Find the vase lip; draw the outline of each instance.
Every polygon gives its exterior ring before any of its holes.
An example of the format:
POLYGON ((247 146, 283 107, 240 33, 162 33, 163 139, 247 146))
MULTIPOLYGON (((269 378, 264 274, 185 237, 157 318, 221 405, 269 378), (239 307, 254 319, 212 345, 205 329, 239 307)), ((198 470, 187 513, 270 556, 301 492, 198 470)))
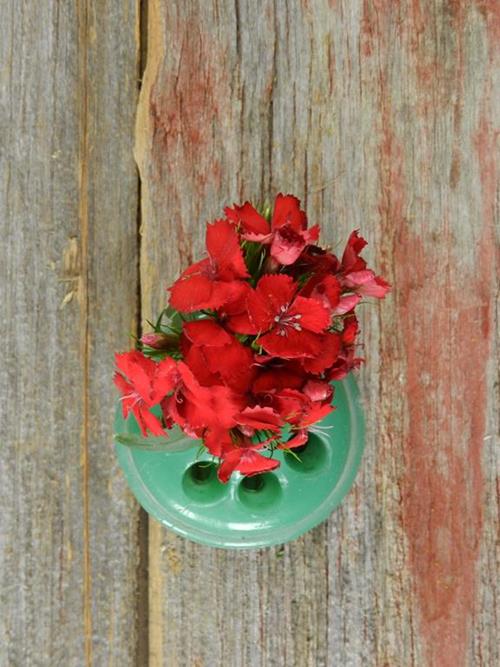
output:
MULTIPOLYGON (((357 383, 351 373, 346 379, 334 383, 337 388, 335 401, 337 409, 322 422, 333 426, 332 430, 312 434, 319 444, 310 459, 303 461, 302 469, 290 462, 290 455, 281 450, 274 454, 280 461, 280 467, 262 476, 270 481, 259 490, 245 489, 251 479, 235 472, 227 484, 222 485, 218 480, 198 483, 192 489, 189 482, 181 482, 190 469, 199 464, 212 462, 210 455, 204 452, 194 460, 194 450, 173 453, 139 452, 123 445, 115 444, 118 459, 128 483, 137 499, 147 512, 169 529, 193 541, 218 548, 235 549, 263 548, 289 542, 325 520, 344 498, 352 486, 360 464, 364 448, 364 419, 357 383)), ((124 422, 121 411, 117 411, 116 422, 121 427, 132 427, 131 421, 124 422)))

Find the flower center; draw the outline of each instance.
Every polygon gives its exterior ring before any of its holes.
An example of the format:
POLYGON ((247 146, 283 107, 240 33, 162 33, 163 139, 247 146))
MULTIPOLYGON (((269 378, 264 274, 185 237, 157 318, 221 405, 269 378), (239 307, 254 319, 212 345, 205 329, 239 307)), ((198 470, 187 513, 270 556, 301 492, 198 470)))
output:
POLYGON ((282 305, 280 308, 280 313, 274 317, 274 321, 276 324, 277 334, 281 336, 286 336, 288 333, 288 329, 293 329, 297 331, 302 331, 302 328, 299 322, 302 316, 301 314, 296 314, 292 315, 288 313, 288 306, 282 305))
POLYGON ((132 408, 143 401, 142 397, 141 397, 137 391, 133 391, 128 394, 122 396, 119 400, 123 401, 126 400, 132 400, 134 401, 131 407, 132 408))

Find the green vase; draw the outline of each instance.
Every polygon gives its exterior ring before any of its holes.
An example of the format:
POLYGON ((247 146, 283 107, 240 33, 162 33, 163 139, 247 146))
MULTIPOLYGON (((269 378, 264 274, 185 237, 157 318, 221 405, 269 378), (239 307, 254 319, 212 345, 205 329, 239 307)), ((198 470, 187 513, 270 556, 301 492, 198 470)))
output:
MULTIPOLYGON (((364 446, 364 421, 356 380, 351 376, 335 384, 335 410, 320 423, 317 432, 312 432, 304 449, 297 451, 300 461, 288 453, 275 451, 274 457, 280 459, 280 467, 272 472, 250 477, 234 473, 226 485, 217 480, 216 466, 207 452, 196 457, 197 449, 193 448, 181 452, 171 453, 140 450, 116 443, 117 456, 132 491, 145 510, 168 528, 189 539, 210 546, 235 549, 268 547, 293 540, 326 519, 341 502, 352 486, 359 467, 364 446)), ((140 429, 132 415, 124 421, 119 404, 116 412, 115 433, 138 434, 140 429)))

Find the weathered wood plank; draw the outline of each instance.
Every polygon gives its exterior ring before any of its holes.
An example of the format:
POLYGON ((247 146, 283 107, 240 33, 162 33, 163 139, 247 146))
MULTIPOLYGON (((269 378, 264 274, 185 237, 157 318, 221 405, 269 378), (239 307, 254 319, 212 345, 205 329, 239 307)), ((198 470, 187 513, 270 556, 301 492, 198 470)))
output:
POLYGON ((440 665, 488 665, 497 664, 494 538, 498 510, 494 493, 493 303, 494 289, 493 222, 498 215, 494 115, 498 78, 499 15, 496 2, 357 1, 282 2, 170 2, 154 0, 150 4, 148 63, 140 103, 136 145, 144 192, 141 258, 143 317, 149 317, 165 303, 164 286, 201 250, 203 223, 233 199, 270 197, 278 190, 295 192, 306 201, 311 219, 322 222, 328 239, 345 239, 349 230, 358 226, 373 245, 370 257, 395 285, 392 298, 364 312, 367 365, 362 375, 368 424, 367 451, 358 484, 340 510, 326 524, 281 550, 228 554, 193 545, 150 523, 150 660, 152 665, 440 665))
POLYGON ((1 338, 4 342, 1 369, 0 430, 4 456, 0 473, 1 563, 0 665, 134 665, 138 642, 135 613, 138 555, 138 513, 115 462, 111 446, 114 395, 110 387, 114 349, 129 344, 128 334, 135 329, 137 305, 137 178, 131 150, 137 90, 138 54, 136 34, 137 8, 135 0, 112 4, 89 1, 74 3, 2 3, 0 106, 2 137, 0 196, 2 233, 0 243, 1 338))
MULTIPOLYGON (((402 4, 398 12, 388 3, 365 9, 362 41, 365 94, 377 102, 377 146, 368 159, 377 188, 375 202, 379 215, 378 233, 384 248, 384 262, 398 290, 381 317, 380 374, 380 386, 384 392, 380 436, 383 451, 376 468, 376 477, 391 501, 383 515, 398 521, 398 542, 403 552, 403 576, 386 578, 386 602, 381 608, 388 637, 383 650, 389 663, 399 659, 411 664, 448 665, 491 665, 499 661, 495 627, 498 609, 483 602, 496 583, 492 562, 495 525, 493 446, 492 430, 494 353, 492 328, 495 290, 494 211, 497 182, 493 95, 498 95, 498 63, 492 25, 500 19, 495 3, 423 3, 402 4), (411 593, 403 606, 413 629, 402 654, 398 614, 385 614, 401 597, 409 583, 411 593)), ((382 531, 386 566, 397 573, 400 557, 391 545, 393 534, 382 531)))

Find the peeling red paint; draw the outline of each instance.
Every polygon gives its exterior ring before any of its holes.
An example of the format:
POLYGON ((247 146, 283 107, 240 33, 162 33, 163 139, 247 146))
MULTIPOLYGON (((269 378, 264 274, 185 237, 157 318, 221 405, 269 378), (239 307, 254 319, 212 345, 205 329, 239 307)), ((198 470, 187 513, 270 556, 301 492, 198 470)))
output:
POLYGON ((227 102, 231 97, 231 80, 227 72, 232 70, 227 61, 228 48, 226 44, 217 44, 217 34, 207 33, 200 16, 193 14, 183 18, 173 9, 166 14, 161 39, 165 40, 165 54, 155 72, 149 92, 148 111, 151 123, 151 147, 149 159, 151 182, 163 184, 164 190, 159 196, 161 201, 168 201, 170 210, 176 211, 175 218, 169 221, 178 255, 180 268, 184 268, 192 262, 193 233, 198 224, 206 195, 220 188, 222 175, 221 162, 224 158, 219 141, 221 127, 230 127, 231 117, 227 102), (189 203, 190 209, 181 206, 182 191, 189 191, 196 194, 189 203))
POLYGON ((427 21, 428 13, 420 0, 411 0, 407 8, 402 8, 401 4, 388 0, 363 1, 360 36, 360 50, 364 57, 373 56, 375 48, 383 55, 390 44, 398 43, 398 48, 405 50, 409 57, 407 74, 412 82, 412 73, 419 93, 415 100, 417 112, 423 117, 434 114, 439 109, 448 110, 452 99, 456 99, 455 107, 459 110, 463 97, 464 60, 463 55, 463 40, 470 4, 465 0, 447 0, 436 15, 436 21, 427 21), (440 49, 435 48, 437 40, 441 44, 440 49))
POLYGON ((361 52, 363 56, 367 57, 371 56, 373 52, 374 30, 373 20, 370 11, 370 5, 369 0, 363 0, 363 8, 360 29, 360 40, 361 52))
POLYGON ((409 542, 409 555, 421 616, 421 631, 426 640, 429 664, 453 667, 464 662, 475 598, 475 569, 482 523, 482 486, 481 455, 485 425, 486 383, 485 374, 489 350, 488 331, 490 312, 492 256, 489 239, 484 235, 477 259, 478 272, 474 270, 458 275, 450 275, 450 258, 440 256, 439 250, 446 255, 445 245, 452 240, 445 236, 438 246, 430 239, 426 244, 406 227, 396 250, 397 283, 401 296, 400 318, 406 347, 407 365, 406 391, 409 416, 408 432, 404 443, 406 470, 402 485, 404 526, 409 542), (410 277, 407 267, 411 267, 415 277, 410 277))
POLYGON ((426 239, 414 234, 404 218, 405 187, 403 175, 403 151, 390 126, 390 117, 386 109, 383 113, 383 135, 380 148, 382 192, 380 211, 400 231, 394 254, 395 282, 398 292, 398 319, 401 325, 407 362, 406 399, 409 421, 404 446, 406 471, 401 484, 404 528, 408 538, 409 558, 420 615, 420 628, 429 664, 451 667, 464 663, 475 600, 475 572, 482 524, 482 484, 481 456, 485 426, 486 384, 485 372, 489 353, 489 330, 493 268, 493 242, 489 223, 493 210, 495 183, 490 132, 482 125, 477 138, 478 156, 483 159, 482 176, 485 201, 485 223, 474 267, 458 267, 457 258, 450 257, 453 241, 446 220, 441 233, 426 239))
POLYGON ((484 218, 491 227, 494 225, 494 211, 496 195, 497 173, 497 166, 495 158, 497 151, 497 141, 500 136, 500 132, 493 129, 492 124, 484 113, 480 117, 479 125, 474 137, 474 144, 476 150, 483 194, 483 212, 484 218))
POLYGON ((500 49, 500 2, 497 0, 475 0, 476 6, 481 13, 486 23, 489 45, 492 56, 500 49))
MULTIPOLYGON (((398 320, 401 326, 407 363, 406 402, 409 419, 404 439, 405 473, 401 481, 403 526, 408 538, 409 561, 420 617, 420 637, 430 665, 453 667, 464 663, 475 600, 475 576, 482 522, 482 486, 481 456, 485 426, 486 383, 485 374, 489 351, 489 328, 493 270, 491 229, 485 226, 474 267, 458 271, 455 259, 449 256, 453 242, 446 224, 441 234, 425 239, 414 234, 404 217, 405 195, 402 147, 392 131, 386 113, 380 150, 382 191, 380 211, 394 229, 400 229, 394 249, 395 283, 398 294, 398 320)), ((491 177, 486 166, 486 196, 489 202, 491 177)))
POLYGON ((178 54, 178 62, 170 64, 167 74, 160 69, 150 94, 150 111, 153 123, 153 160, 157 170, 184 170, 187 180, 195 179, 198 191, 202 191, 208 182, 217 183, 220 178, 220 162, 214 159, 210 148, 213 138, 213 127, 224 123, 225 114, 224 101, 230 98, 230 81, 228 75, 228 66, 223 57, 224 48, 218 48, 213 35, 205 35, 198 19, 194 17, 169 27, 168 33, 172 40, 168 47, 171 54, 178 54))

